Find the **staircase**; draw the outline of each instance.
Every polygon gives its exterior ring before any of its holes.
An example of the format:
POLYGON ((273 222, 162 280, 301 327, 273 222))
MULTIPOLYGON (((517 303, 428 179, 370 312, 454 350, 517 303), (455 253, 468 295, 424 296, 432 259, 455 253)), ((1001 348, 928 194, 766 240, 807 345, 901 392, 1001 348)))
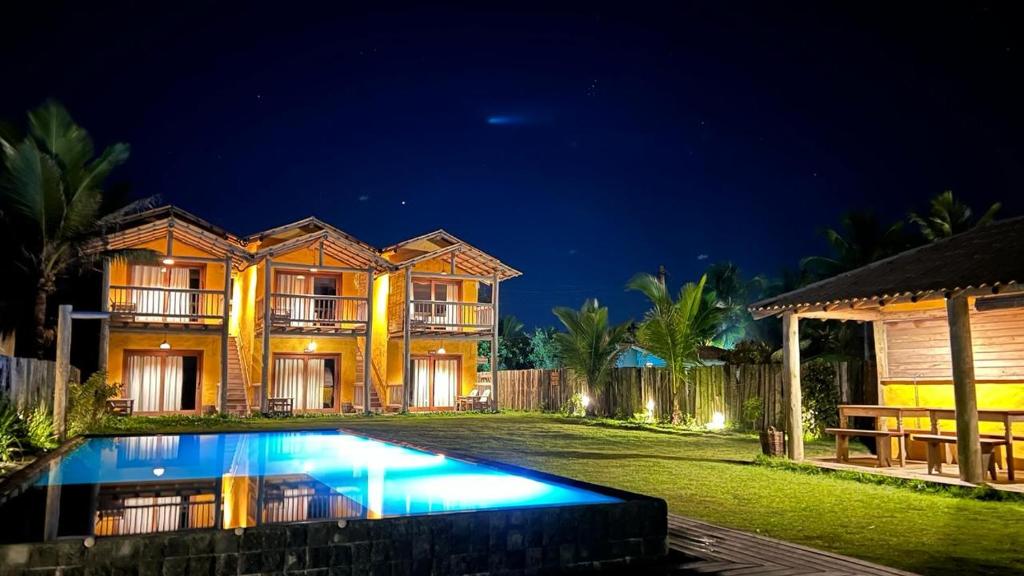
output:
POLYGON ((227 390, 226 413, 238 416, 247 416, 249 412, 247 393, 246 376, 241 362, 237 339, 232 336, 229 340, 227 361, 228 365, 228 377, 227 390))
MULTIPOLYGON (((383 378, 377 365, 374 362, 371 367, 372 371, 371 378, 372 383, 363 383, 370 384, 370 410, 377 412, 381 412, 383 405, 378 388, 382 386, 383 378)), ((365 363, 364 346, 365 340, 361 337, 357 338, 355 370, 357 387, 361 383, 364 373, 365 363)), ((362 398, 356 398, 354 404, 362 406, 362 398)))

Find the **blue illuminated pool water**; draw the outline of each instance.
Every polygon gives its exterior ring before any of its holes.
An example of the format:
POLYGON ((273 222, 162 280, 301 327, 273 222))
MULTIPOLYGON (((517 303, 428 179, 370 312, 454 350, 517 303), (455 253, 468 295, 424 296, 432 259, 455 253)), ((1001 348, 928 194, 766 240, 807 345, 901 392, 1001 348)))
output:
MULTIPOLYGON (((305 431, 92 438, 59 460, 34 482, 37 497, 0 506, 0 513, 47 516, 59 502, 56 536, 94 534, 98 536, 209 527, 232 528, 271 523, 350 518, 375 518, 500 508, 577 505, 620 502, 613 496, 389 443, 335 431, 305 431)), ((0 541, 23 540, 26 536, 9 535, 0 541)))

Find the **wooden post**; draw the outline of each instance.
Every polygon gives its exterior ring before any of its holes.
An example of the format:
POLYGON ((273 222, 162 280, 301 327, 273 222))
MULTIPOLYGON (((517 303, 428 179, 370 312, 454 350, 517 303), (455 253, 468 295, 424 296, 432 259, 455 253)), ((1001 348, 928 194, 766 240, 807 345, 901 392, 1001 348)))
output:
POLYGON ((875 320, 871 322, 873 334, 876 371, 876 402, 880 405, 885 405, 884 396, 883 379, 887 378, 889 374, 888 363, 887 337, 885 323, 881 320, 875 320))
POLYGON ((226 257, 224 264, 224 286, 222 318, 221 359, 221 384, 219 392, 219 412, 223 414, 227 414, 228 382, 228 359, 229 353, 228 349, 229 339, 230 308, 231 292, 231 257, 226 257))
POLYGON ((264 286, 264 298, 263 357, 261 379, 261 397, 260 404, 262 413, 268 411, 269 377, 271 313, 272 275, 272 259, 268 257, 265 261, 264 286))
POLYGON ((982 460, 979 435, 972 338, 969 313, 969 303, 966 295, 958 295, 947 300, 947 313, 949 328, 955 405, 958 460, 960 478, 967 482, 978 483, 983 480, 982 460))
MULTIPOLYGON (((110 328, 109 317, 101 320, 100 325, 99 348, 97 365, 99 370, 104 372, 108 369, 109 355, 109 342, 110 328)), ((101 298, 101 311, 105 312, 109 312, 110 306, 109 298, 110 278, 110 258, 104 258, 103 263, 101 298)))
MULTIPOLYGON (((363 395, 364 413, 369 414, 371 411, 370 400, 371 396, 370 391, 372 384, 372 330, 373 308, 373 274, 374 270, 372 266, 367 267, 367 292, 366 297, 367 301, 365 346, 364 357, 364 378, 363 395)), ((381 401, 386 402, 386 397, 381 401)))
POLYGON ((498 330, 500 325, 499 316, 499 282, 498 271, 493 274, 492 297, 493 319, 493 330, 491 348, 491 380, 492 384, 491 397, 492 410, 498 411, 499 407, 498 402, 498 363, 499 339, 498 330))
POLYGON ((788 404, 786 423, 787 443, 787 453, 790 459, 797 461, 802 461, 804 456, 802 422, 802 399, 800 379, 800 357, 798 317, 792 312, 786 312, 783 316, 783 381, 788 404))
POLYGON ((412 275, 412 269, 408 267, 405 271, 405 287, 404 302, 403 325, 403 389, 402 412, 408 412, 410 403, 411 385, 411 317, 412 275))
POLYGON ((56 341, 56 359, 53 409, 54 427, 58 440, 64 440, 66 436, 66 420, 67 386, 70 375, 70 352, 72 333, 72 305, 60 305, 56 341))

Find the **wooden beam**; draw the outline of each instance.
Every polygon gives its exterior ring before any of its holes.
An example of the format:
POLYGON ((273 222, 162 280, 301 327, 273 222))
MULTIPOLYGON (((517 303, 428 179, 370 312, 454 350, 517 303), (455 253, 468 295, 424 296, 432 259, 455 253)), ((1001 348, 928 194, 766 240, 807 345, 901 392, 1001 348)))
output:
POLYGON ((800 379, 800 358, 798 317, 792 312, 788 312, 783 315, 783 383, 788 408, 786 417, 787 453, 790 459, 797 461, 802 461, 804 457, 802 422, 802 399, 800 379))
POLYGON ((872 324, 877 379, 876 380, 877 394, 876 398, 879 405, 885 405, 882 384, 883 380, 888 378, 889 373, 888 358, 888 347, 886 329, 884 322, 880 320, 874 320, 872 324))
MULTIPOLYGON (((373 305, 373 274, 374 270, 371 264, 367 269, 367 299, 366 328, 364 359, 364 366, 363 399, 364 411, 367 415, 371 412, 370 399, 371 398, 370 389, 372 385, 372 331, 373 305)), ((387 398, 383 398, 381 402, 386 402, 387 398)))
POLYGON ((492 336, 491 353, 491 379, 492 383, 491 398, 492 409, 497 412, 499 408, 498 401, 498 353, 500 344, 498 331, 500 323, 499 312, 499 292, 500 280, 496 270, 493 275, 492 294, 493 320, 494 324, 492 336))
POLYGON ((457 280, 472 280, 489 282, 493 281, 493 276, 488 276, 464 274, 452 274, 425 272, 416 272, 412 275, 416 278, 423 278, 457 280))
POLYGON ((273 264, 271 258, 267 258, 265 262, 264 285, 264 301, 263 358, 261 376, 261 398, 260 400, 261 412, 267 412, 268 408, 269 371, 270 353, 271 327, 271 298, 272 272, 273 264))
POLYGON ((958 464, 961 480, 972 483, 980 483, 983 479, 982 461, 979 434, 973 350, 968 297, 962 294, 947 300, 947 310, 950 339, 956 419, 958 464))
MULTIPOLYGON (((99 350, 98 353, 98 361, 97 365, 99 370, 104 372, 108 369, 109 353, 110 319, 108 318, 100 320, 99 350)), ((109 312, 110 265, 110 258, 104 258, 102 266, 101 311, 105 312, 109 312)))
POLYGON ((219 391, 219 396, 218 409, 221 414, 225 414, 227 410, 228 386, 228 366, 229 321, 231 294, 231 279, 232 261, 230 257, 226 257, 223 261, 224 269, 224 288, 222 318, 221 351, 221 385, 219 391))
POLYGON ((72 332, 72 305, 60 305, 59 310, 56 340, 56 365, 54 375, 54 388, 53 415, 56 437, 61 441, 65 440, 67 428, 66 424, 67 386, 70 375, 70 355, 72 332))
POLYGON ((411 383, 411 329, 410 306, 412 291, 412 268, 405 270, 403 321, 403 390, 402 409, 403 413, 408 412, 410 403, 411 383))

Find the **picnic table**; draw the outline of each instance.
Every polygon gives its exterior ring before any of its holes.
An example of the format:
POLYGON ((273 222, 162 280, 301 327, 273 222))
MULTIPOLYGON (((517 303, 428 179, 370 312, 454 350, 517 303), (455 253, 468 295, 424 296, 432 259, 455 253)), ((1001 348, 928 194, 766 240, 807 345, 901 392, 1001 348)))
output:
POLYGON ((931 409, 918 407, 867 405, 839 405, 839 428, 827 428, 825 432, 836 436, 836 456, 838 461, 845 462, 849 461, 849 437, 876 437, 876 453, 879 467, 892 467, 890 437, 898 440, 900 466, 906 466, 906 439, 907 433, 904 423, 906 418, 922 417, 929 418, 931 409), (876 418, 876 428, 871 430, 849 428, 849 418, 858 416, 876 418), (888 430, 888 418, 896 418, 896 430, 888 430))
MULTIPOLYGON (((1013 444, 1015 438, 1012 427, 1015 422, 1024 422, 1024 410, 1018 409, 978 409, 978 422, 994 422, 1003 424, 1003 434, 998 437, 986 434, 981 435, 982 444, 983 468, 988 469, 994 478, 995 461, 1000 447, 1006 447, 1007 477, 1010 482, 1015 481, 1015 474, 1013 444)), ((943 441, 940 437, 939 420, 955 420, 956 411, 952 409, 931 409, 929 416, 931 424, 931 435, 915 435, 915 439, 920 439, 929 443, 929 472, 931 472, 933 451, 932 444, 943 441)), ((954 443, 956 436, 951 436, 954 443)))

